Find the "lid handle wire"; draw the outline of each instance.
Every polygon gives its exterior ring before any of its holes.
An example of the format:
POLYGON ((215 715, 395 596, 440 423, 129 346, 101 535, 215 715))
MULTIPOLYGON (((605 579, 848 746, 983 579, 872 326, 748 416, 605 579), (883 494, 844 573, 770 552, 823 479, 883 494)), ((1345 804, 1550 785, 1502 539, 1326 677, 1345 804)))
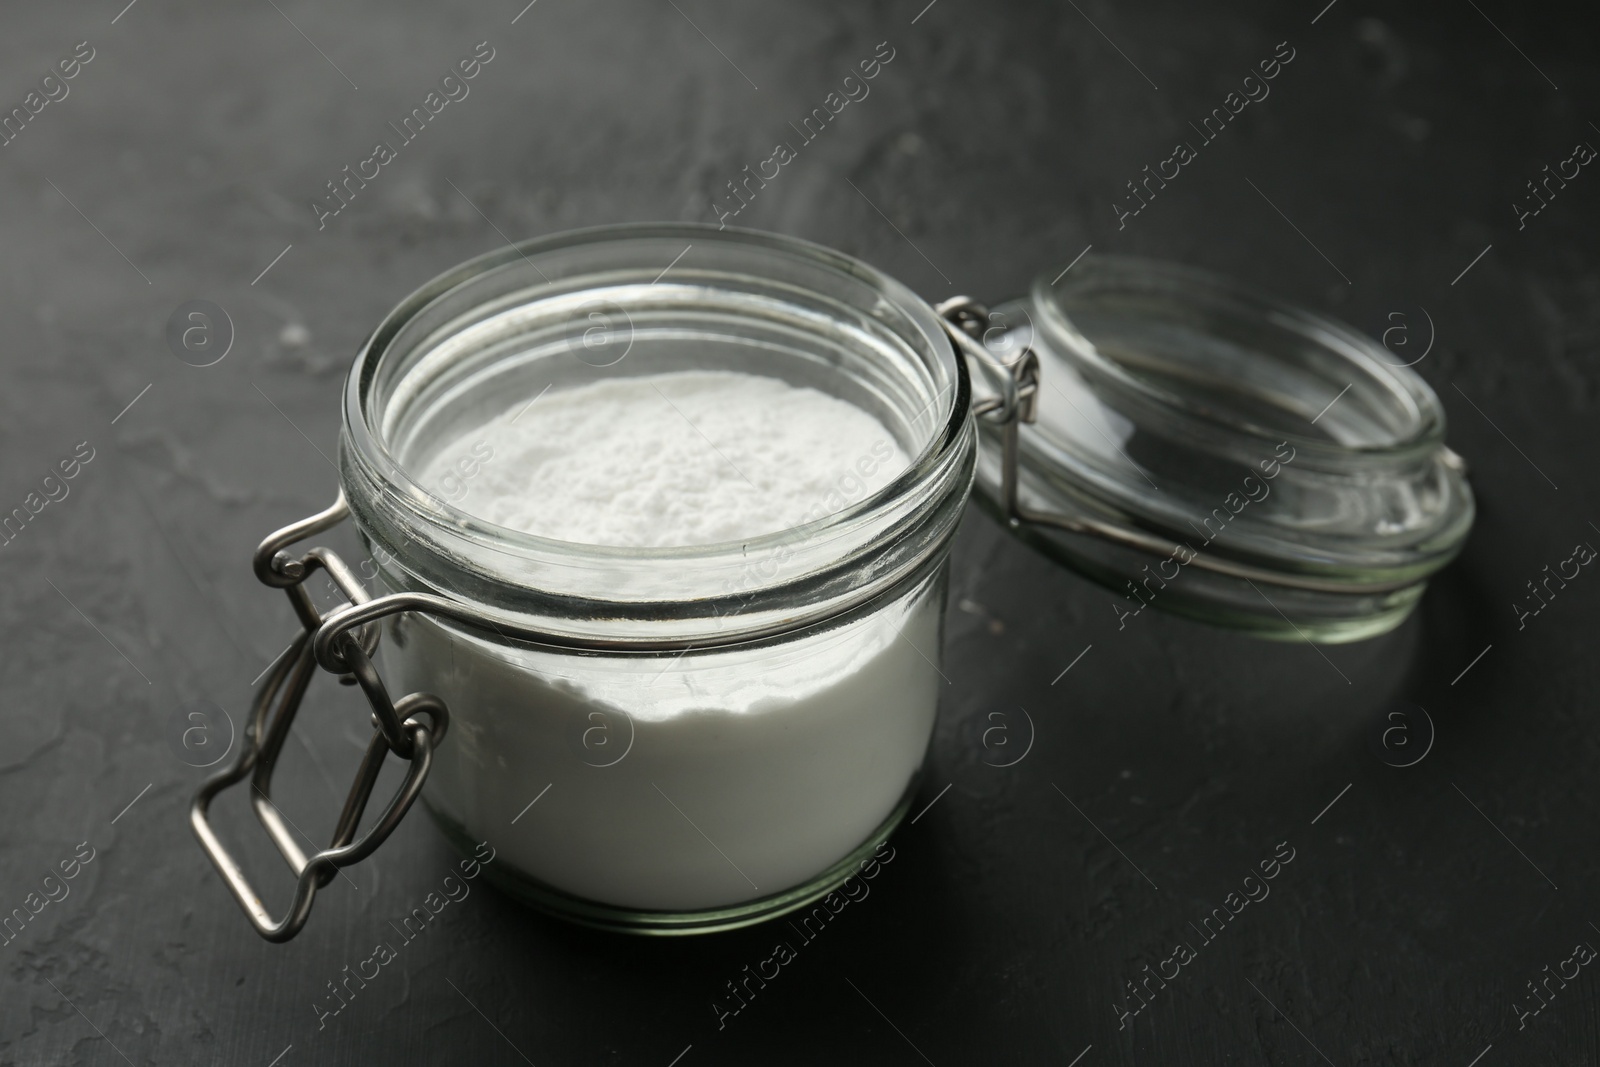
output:
POLYGON ((317 547, 296 559, 287 551, 294 543, 334 527, 349 514, 342 493, 332 507, 270 535, 255 552, 254 571, 262 583, 285 590, 303 627, 275 666, 253 705, 235 763, 202 783, 191 805, 191 826, 201 845, 258 933, 269 942, 286 942, 304 928, 317 892, 328 884, 339 869, 363 861, 386 840, 417 798, 431 767, 433 751, 446 732, 449 714, 443 701, 427 693, 413 693, 393 702, 372 662, 379 635, 378 627, 341 631, 339 645, 329 653, 343 682, 360 686, 372 710, 373 734, 327 847, 307 857, 271 798, 271 778, 288 733, 318 663, 312 638, 325 621, 302 584, 317 568, 325 571, 352 608, 371 599, 349 568, 329 549, 317 547), (275 919, 211 824, 209 809, 214 797, 249 777, 253 812, 297 880, 291 904, 282 918, 275 919), (386 758, 391 751, 409 763, 403 781, 374 825, 357 839, 356 833, 386 758))

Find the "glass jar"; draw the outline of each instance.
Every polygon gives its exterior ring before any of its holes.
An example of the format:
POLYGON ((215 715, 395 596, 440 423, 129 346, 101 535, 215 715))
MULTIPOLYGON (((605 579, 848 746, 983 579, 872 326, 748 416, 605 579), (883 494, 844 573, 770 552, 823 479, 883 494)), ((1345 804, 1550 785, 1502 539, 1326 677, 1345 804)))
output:
POLYGON ((464 599, 528 629, 563 638, 560 648, 416 613, 390 617, 383 645, 385 674, 404 690, 437 694, 452 710, 453 740, 439 752, 423 798, 449 834, 464 843, 490 839, 498 855, 488 874, 533 903, 586 922, 670 931, 739 925, 827 893, 886 836, 910 802, 935 719, 947 550, 970 485, 976 449, 963 378, 934 312, 897 282, 821 248, 764 236, 630 228, 574 234, 482 257, 404 303, 376 332, 349 379, 341 473, 353 520, 389 592, 424 591, 464 599), (604 378, 693 369, 741 370, 815 388, 874 414, 913 462, 900 478, 868 497, 859 488, 877 459, 870 451, 834 479, 841 508, 798 528, 728 544, 658 549, 606 548, 550 540, 478 521, 414 478, 464 433, 506 410, 508 396, 559 405, 562 388, 604 378))
POLYGON ((993 312, 961 297, 932 308, 900 284, 851 257, 788 237, 691 225, 605 227, 536 240, 485 255, 435 279, 394 309, 362 348, 346 384, 338 504, 265 540, 254 558, 258 577, 287 591, 305 629, 262 689, 237 763, 202 787, 191 814, 196 833, 262 936, 287 940, 303 925, 318 887, 377 847, 418 795, 458 846, 492 848, 487 875, 528 903, 584 924, 650 933, 709 932, 763 920, 826 896, 866 863, 909 808, 946 680, 941 667, 948 548, 973 484, 1008 528, 1121 595, 1110 602, 1124 626, 1148 604, 1275 638, 1346 641, 1397 626, 1464 539, 1473 512, 1460 461, 1442 445, 1443 415, 1427 385, 1354 331, 1180 267, 1094 256, 993 312), (803 526, 735 543, 660 549, 607 548, 546 539, 486 523, 450 503, 492 456, 443 453, 514 403, 560 405, 563 389, 603 378, 708 369, 750 372, 817 389, 874 415, 911 463, 884 487, 867 491, 877 448, 843 471, 803 526), (306 858, 267 800, 272 766, 315 665, 360 686, 373 707, 374 740, 329 848, 306 858), (254 774, 258 815, 299 880, 290 913, 274 921, 209 826, 206 807, 219 790, 254 774), (328 549, 288 550, 348 516, 378 568, 375 598, 328 549), (411 764, 398 793, 364 837, 355 830, 386 754, 411 764), (302 583, 321 568, 349 603, 319 612, 302 583), (423 485, 417 475, 444 462, 453 484, 423 485), (408 696, 392 701, 373 656, 408 696))

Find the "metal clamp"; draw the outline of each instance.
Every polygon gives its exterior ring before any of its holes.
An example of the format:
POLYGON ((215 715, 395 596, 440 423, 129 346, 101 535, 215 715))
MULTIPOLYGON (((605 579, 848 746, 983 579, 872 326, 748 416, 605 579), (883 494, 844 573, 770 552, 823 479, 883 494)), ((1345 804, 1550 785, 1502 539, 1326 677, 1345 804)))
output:
POLYGON ((271 776, 317 663, 314 637, 324 624, 372 598, 335 552, 319 546, 294 559, 288 547, 336 525, 349 514, 342 494, 331 508, 270 535, 255 552, 254 571, 262 583, 285 590, 303 627, 269 675, 252 708, 235 764, 202 783, 191 805, 191 825, 201 845, 259 934, 270 942, 291 940, 305 925, 317 891, 328 884, 339 869, 362 861, 384 842, 415 801, 430 770, 433 751, 446 732, 449 714, 443 701, 427 693, 413 693, 393 702, 372 662, 380 632, 377 626, 340 630, 328 656, 342 683, 360 686, 372 710, 373 734, 328 846, 307 858, 271 798, 271 776), (297 878, 293 900, 283 919, 274 920, 235 859, 218 838, 208 818, 210 803, 221 791, 250 777, 254 813, 297 878), (386 757, 392 752, 410 763, 404 779, 381 816, 358 840, 355 835, 386 757), (320 567, 351 604, 325 616, 316 609, 302 583, 320 567))
MULTIPOLYGON (((987 307, 969 298, 957 295, 935 306, 942 323, 957 350, 994 390, 996 395, 974 403, 973 414, 998 427, 1002 450, 1000 470, 1000 505, 1010 525, 1035 524, 1094 538, 1161 559, 1172 556, 1180 547, 1172 540, 1089 517, 1034 510, 1021 503, 1019 485, 1021 424, 1036 422, 1041 371, 1037 354, 1028 346, 1015 360, 1001 361, 980 342, 991 321, 987 307)), ((1281 588, 1336 594, 1383 594, 1414 586, 1417 579, 1379 580, 1330 579, 1261 568, 1208 553, 1192 553, 1186 565, 1231 577, 1281 588)))

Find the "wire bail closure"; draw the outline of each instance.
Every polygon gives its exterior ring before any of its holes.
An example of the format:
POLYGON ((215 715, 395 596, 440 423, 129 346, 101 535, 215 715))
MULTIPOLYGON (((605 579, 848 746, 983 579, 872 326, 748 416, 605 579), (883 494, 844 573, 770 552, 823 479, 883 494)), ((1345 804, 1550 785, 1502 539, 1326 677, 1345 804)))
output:
POLYGON ((191 805, 191 826, 206 853, 258 933, 269 942, 284 942, 294 937, 306 923, 317 891, 327 885, 339 869, 363 861, 388 838, 419 794, 448 725, 448 711, 442 699, 426 693, 413 693, 392 701, 372 661, 381 632, 375 624, 340 630, 320 665, 363 691, 372 710, 373 734, 327 848, 307 858, 271 798, 271 777, 318 661, 315 639, 320 629, 372 598, 337 553, 317 546, 295 559, 288 546, 338 525, 349 513, 342 492, 332 507, 270 535, 254 553, 254 572, 264 584, 285 590, 303 627, 272 669, 252 708, 234 765, 203 782, 191 805), (283 918, 275 920, 209 822, 209 805, 218 794, 248 777, 251 781, 253 811, 297 879, 292 903, 283 918), (392 752, 409 763, 404 779, 381 816, 358 840, 355 835, 388 753, 392 752), (350 603, 325 615, 317 610, 302 583, 321 568, 350 603))

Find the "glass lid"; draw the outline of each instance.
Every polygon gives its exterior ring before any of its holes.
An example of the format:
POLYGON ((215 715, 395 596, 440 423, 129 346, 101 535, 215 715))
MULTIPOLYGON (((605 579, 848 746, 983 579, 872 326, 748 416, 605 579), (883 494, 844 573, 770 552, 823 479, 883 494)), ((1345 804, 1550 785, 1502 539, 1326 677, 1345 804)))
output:
POLYGON ((1445 415, 1431 387, 1374 341, 1324 316, 1261 296, 1206 271, 1131 257, 1086 256, 1054 284, 1042 274, 1027 297, 987 309, 959 297, 940 306, 972 368, 982 446, 977 478, 980 499, 1026 541, 1113 591, 1109 607, 1123 623, 1149 606, 1271 638, 1337 643, 1378 635, 1400 624, 1420 599, 1429 576, 1456 556, 1470 528, 1475 508, 1461 460, 1444 445, 1445 415))

